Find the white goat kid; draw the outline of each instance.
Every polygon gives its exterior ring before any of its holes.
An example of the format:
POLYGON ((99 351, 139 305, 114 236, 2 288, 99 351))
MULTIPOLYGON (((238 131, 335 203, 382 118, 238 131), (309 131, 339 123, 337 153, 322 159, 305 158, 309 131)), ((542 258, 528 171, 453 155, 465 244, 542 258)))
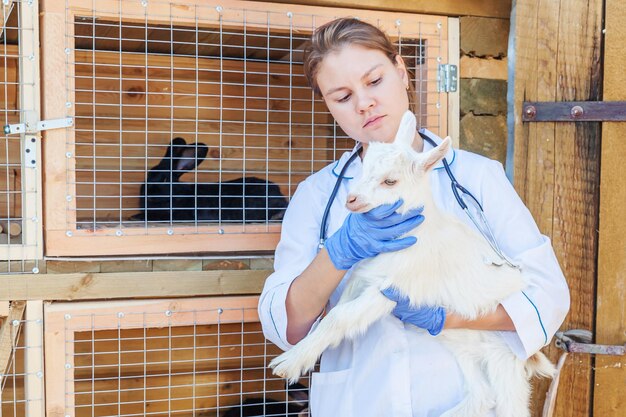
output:
MULTIPOLYGON (((408 234, 419 238, 416 244, 404 250, 382 254, 357 264, 347 287, 337 305, 322 319, 317 328, 292 348, 273 360, 270 365, 276 374, 294 381, 312 368, 324 350, 336 346, 344 339, 353 339, 364 333, 372 323, 392 312, 396 304, 381 293, 382 289, 392 286, 408 296, 413 306, 425 305, 440 306, 470 320, 495 311, 501 300, 525 287, 520 270, 501 263, 483 236, 451 214, 438 210, 435 205, 430 187, 429 174, 433 167, 443 159, 450 147, 450 137, 446 138, 439 146, 425 153, 418 153, 411 148, 416 132, 415 117, 408 111, 403 118, 394 143, 370 143, 363 161, 363 173, 349 195, 347 206, 352 212, 365 212, 382 204, 393 203, 402 197, 404 203, 399 212, 422 206, 425 219, 421 225, 408 234)), ((464 377, 466 395, 460 403, 442 416, 449 417, 481 417, 494 407, 498 417, 529 417, 530 377, 536 375, 552 376, 555 368, 543 354, 537 353, 526 362, 517 358, 497 332, 469 330, 445 330, 436 337, 454 353, 464 377)))

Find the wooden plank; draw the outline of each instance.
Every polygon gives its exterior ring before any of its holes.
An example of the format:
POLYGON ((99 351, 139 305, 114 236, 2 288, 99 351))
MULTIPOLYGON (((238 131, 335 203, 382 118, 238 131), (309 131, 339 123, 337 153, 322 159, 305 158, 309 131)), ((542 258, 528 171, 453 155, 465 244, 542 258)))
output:
POLYGON ((65 417, 65 400, 66 376, 68 371, 65 368, 66 361, 65 350, 66 337, 65 330, 65 320, 63 316, 57 315, 50 316, 48 312, 51 303, 44 303, 44 318, 45 322, 44 337, 46 349, 44 350, 45 368, 46 417, 65 417))
POLYGON ((508 46, 509 19, 497 19, 477 17, 460 17, 461 35, 460 49, 462 54, 478 57, 506 57, 508 46))
MULTIPOLYGON (((593 328, 594 269, 596 241, 596 218, 599 153, 599 133, 597 124, 541 123, 521 124, 521 104, 523 100, 550 101, 593 100, 598 98, 599 53, 602 1, 547 1, 525 0, 516 2, 516 30, 515 99, 514 110, 516 115, 515 138, 515 162, 514 183, 537 222, 541 231, 551 237, 554 248, 569 284, 572 300, 570 313, 562 328, 593 328)), ((556 416, 588 415, 590 410, 591 386, 591 359, 583 356, 567 363, 562 373, 556 416)), ((548 381, 535 384, 534 415, 539 415, 548 381)), ((553 346, 547 351, 554 361, 559 352, 553 346)))
POLYGON ((45 412, 43 378, 44 365, 43 360, 43 302, 39 300, 26 301, 26 320, 24 328, 25 338, 24 383, 25 389, 26 415, 30 417, 45 417, 45 412))
MULTIPOLYGON (((115 235, 114 225, 110 229, 84 230, 73 231, 73 237, 68 237, 65 231, 48 231, 46 235, 47 255, 52 256, 77 256, 100 255, 130 255, 172 253, 223 252, 266 251, 276 246, 280 236, 280 226, 276 224, 265 226, 252 225, 232 226, 227 225, 217 226, 211 226, 199 225, 195 227, 175 225, 169 229, 165 224, 158 227, 123 227, 123 239, 115 235), (172 235, 167 234, 168 229, 173 231, 172 235)), ((17 251, 11 253, 22 253, 17 251)))
POLYGON ((256 294, 260 292, 265 280, 272 271, 264 270, 208 270, 206 271, 163 271, 128 273, 93 273, 49 274, 37 276, 27 275, 23 276, 7 275, 0 277, 0 300, 9 300, 17 298, 28 300, 73 300, 166 297, 176 297, 212 295, 256 294))
MULTIPOLYGON (((456 91, 448 93, 448 107, 447 111, 448 123, 446 135, 451 137, 453 146, 458 149, 460 140, 460 80, 457 75, 457 87, 456 91)), ((455 18, 448 18, 448 64, 452 65, 459 66, 459 52, 460 36, 459 19, 455 18)))
MULTIPOLYGON (((626 200, 626 189, 620 179, 626 175, 626 165, 623 160, 626 150, 626 123, 602 123, 602 140, 600 188, 597 301, 595 341, 601 344, 618 345, 626 343, 626 288, 625 284, 626 270, 626 246, 623 242, 626 235, 626 220, 623 214, 623 205, 626 200)), ((605 5, 605 26, 606 30, 603 63, 604 77, 603 100, 626 100, 626 74, 623 69, 626 64, 626 46, 623 41, 626 37, 626 8, 621 0, 606 0, 605 5)), ((622 417, 626 411, 626 398, 624 394, 624 386, 626 379, 626 357, 608 356, 597 355, 595 360, 593 415, 607 417, 622 417)))
MULTIPOLYGON (((38 2, 19 2, 19 26, 21 27, 19 39, 20 71, 19 79, 20 83, 20 109, 22 116, 21 121, 29 125, 34 125, 41 120, 40 103, 40 60, 39 37, 39 7, 38 2)), ((25 134, 22 139, 34 148, 35 159, 34 168, 27 168, 26 163, 26 158, 21 158, 23 214, 22 231, 22 242, 26 259, 43 259, 43 229, 41 221, 32 221, 42 217, 42 178, 41 173, 43 162, 40 133, 34 134, 25 134)))
MULTIPOLYGON (((393 11, 399 11, 411 13, 436 14, 454 16, 474 16, 495 17, 508 19, 510 17, 511 5, 511 0, 473 0, 461 2, 453 0, 442 0, 434 2, 427 0, 395 0, 394 2, 382 0, 274 0, 274 2, 279 3, 312 5, 324 7, 344 7, 348 8, 393 11)), ((262 0, 253 0, 262 3, 267 3, 262 0)))
MULTIPOLYGON (((42 120, 50 120, 73 116, 73 110, 66 108, 66 99, 68 88, 68 76, 58 76, 66 73, 65 56, 65 8, 57 2, 51 1, 42 2, 42 8, 56 4, 60 9, 54 12, 50 11, 42 13, 41 21, 41 53, 42 67, 41 71, 42 93, 42 120)), ((47 229, 53 229, 62 230, 66 228, 66 210, 67 204, 65 197, 67 193, 65 184, 68 162, 65 156, 66 151, 67 132, 63 129, 53 129, 43 132, 43 151, 46 162, 43 168, 43 175, 45 179, 46 201, 44 205, 44 223, 47 229)))
POLYGON ((472 57, 468 56, 463 56, 460 60, 460 78, 478 78, 500 80, 507 80, 508 74, 508 60, 505 58, 501 59, 472 57))

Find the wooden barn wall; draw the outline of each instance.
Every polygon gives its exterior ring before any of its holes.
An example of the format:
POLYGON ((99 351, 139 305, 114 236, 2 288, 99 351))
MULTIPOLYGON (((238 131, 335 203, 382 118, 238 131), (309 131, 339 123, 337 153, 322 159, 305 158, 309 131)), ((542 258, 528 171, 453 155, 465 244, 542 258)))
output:
MULTIPOLYGON (((428 0, 396 0, 392 1, 384 0, 272 0, 276 3, 280 3, 309 5, 327 7, 343 7, 348 8, 416 13, 455 16, 467 16, 494 17, 508 19, 510 15, 512 0, 471 0, 467 1, 449 0, 440 0, 436 1, 428 0)), ((252 0, 255 1, 263 2, 266 0, 252 0)))
POLYGON ((506 121, 507 105, 507 57, 509 26, 509 19, 466 16, 460 18, 460 128, 459 147, 499 161, 504 165, 507 153, 507 125, 506 121))
MULTIPOLYGON (((600 186, 597 304, 596 309, 596 343, 612 345, 618 345, 626 343, 626 250, 624 239, 626 235, 626 218, 624 214, 624 202, 626 202, 626 188, 623 183, 626 173, 626 165, 623 160, 626 155, 626 123, 607 122, 602 125, 602 142, 600 186)), ((626 101, 626 43, 626 9, 622 0, 606 0, 605 20, 606 34, 604 52, 603 99, 607 101, 626 101)), ((626 414, 626 356, 596 356, 595 361, 593 415, 600 417, 620 417, 626 414)))
MULTIPOLYGON (((515 93, 514 113, 516 118, 515 128, 514 185, 533 215, 543 233, 549 236, 569 284, 571 293, 571 308, 562 329, 578 328, 594 330, 595 287, 596 271, 600 154, 600 123, 521 123, 522 101, 593 101, 601 99, 601 28, 603 2, 599 0, 518 0, 516 4, 515 93)), ((593 392, 592 361, 588 355, 571 355, 562 372, 555 417, 589 416, 593 392)), ((541 404, 549 381, 544 381, 537 386, 535 402, 541 404)), ((553 361, 560 353, 552 345, 548 351, 553 361)), ((535 415, 540 416, 540 410, 535 410, 535 415)))

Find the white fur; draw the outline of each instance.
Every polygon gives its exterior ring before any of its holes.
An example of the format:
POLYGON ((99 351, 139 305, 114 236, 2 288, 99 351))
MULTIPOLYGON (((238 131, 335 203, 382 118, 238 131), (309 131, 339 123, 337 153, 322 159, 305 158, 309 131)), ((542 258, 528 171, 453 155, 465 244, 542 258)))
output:
MULTIPOLYGON (((415 117, 408 111, 403 119, 393 144, 371 143, 364 158, 362 178, 355 184, 348 199, 348 209, 364 212, 385 203, 393 203, 402 197, 404 203, 399 212, 423 206, 424 222, 408 234, 418 237, 417 244, 400 251, 381 254, 357 264, 347 287, 338 303, 311 333, 292 348, 273 360, 270 365, 276 374, 294 381, 312 368, 323 351, 338 344, 344 339, 352 339, 364 333, 373 322, 392 312, 395 304, 380 293, 382 289, 393 286, 409 297, 413 305, 441 306, 468 319, 474 319, 495 311, 501 300, 525 287, 520 270, 502 264, 485 239, 477 232, 452 215, 438 210, 434 203, 428 177, 431 170, 446 154, 450 146, 449 137, 429 152, 417 153, 411 147, 415 134, 415 117), (386 185, 384 180, 396 180, 394 185, 386 185)), ((485 415, 494 406, 498 417, 529 417, 530 375, 552 376, 555 367, 540 352, 526 362, 518 359, 497 332, 469 330, 445 330, 436 337, 454 353, 464 376, 466 396, 457 406, 445 413, 444 417, 477 417, 485 415)))

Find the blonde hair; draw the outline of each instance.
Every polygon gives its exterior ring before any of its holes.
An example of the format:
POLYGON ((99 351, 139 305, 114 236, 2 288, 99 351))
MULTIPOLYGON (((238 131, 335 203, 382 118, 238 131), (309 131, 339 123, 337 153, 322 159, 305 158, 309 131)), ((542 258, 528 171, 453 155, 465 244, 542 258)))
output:
MULTIPOLYGON (((321 26, 314 31, 310 41, 304 51, 304 72, 310 86, 316 94, 322 95, 316 79, 320 64, 329 53, 338 51, 345 46, 354 45, 383 52, 393 64, 397 65, 398 52, 396 47, 382 30, 370 24, 355 18, 339 18, 321 26)), ((407 75, 409 79, 408 93, 410 111, 415 112, 415 91, 411 79, 411 74, 407 67, 407 75)))

